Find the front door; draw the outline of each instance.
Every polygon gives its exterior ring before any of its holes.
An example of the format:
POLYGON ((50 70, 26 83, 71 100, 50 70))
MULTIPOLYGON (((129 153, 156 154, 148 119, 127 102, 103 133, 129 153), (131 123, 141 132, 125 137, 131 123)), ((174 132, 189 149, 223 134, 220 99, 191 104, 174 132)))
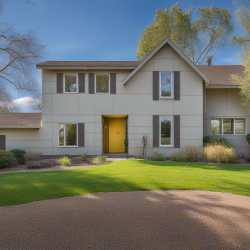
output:
POLYGON ((125 137, 126 123, 126 119, 124 118, 109 118, 109 152, 112 153, 124 153, 125 151, 125 147, 124 143, 125 137))

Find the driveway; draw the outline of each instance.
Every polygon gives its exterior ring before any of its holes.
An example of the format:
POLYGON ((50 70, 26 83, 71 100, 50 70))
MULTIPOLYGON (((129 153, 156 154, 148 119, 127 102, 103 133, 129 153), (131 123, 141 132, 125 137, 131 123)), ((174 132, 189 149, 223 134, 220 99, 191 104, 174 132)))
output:
POLYGON ((103 193, 77 196, 36 202, 20 205, 0 208, 0 249, 108 249, 153 249, 210 249, 249 249, 250 243, 250 197, 221 193, 202 191, 144 191, 142 192, 103 193))

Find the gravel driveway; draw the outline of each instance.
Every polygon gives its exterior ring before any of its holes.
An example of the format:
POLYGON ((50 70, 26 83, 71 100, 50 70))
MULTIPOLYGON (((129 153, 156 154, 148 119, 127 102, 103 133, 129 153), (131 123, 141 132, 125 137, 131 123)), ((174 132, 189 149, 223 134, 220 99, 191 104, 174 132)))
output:
POLYGON ((202 191, 144 191, 142 192, 104 193, 85 195, 35 202, 16 206, 0 207, 0 249, 108 249, 150 249, 154 250, 163 249, 250 249, 250 197, 221 193, 202 191))

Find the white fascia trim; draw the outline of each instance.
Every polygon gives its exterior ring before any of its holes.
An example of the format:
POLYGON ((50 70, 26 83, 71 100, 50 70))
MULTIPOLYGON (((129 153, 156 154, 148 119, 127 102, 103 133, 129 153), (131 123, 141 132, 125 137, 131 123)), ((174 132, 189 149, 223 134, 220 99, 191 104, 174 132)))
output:
POLYGON ((209 80, 199 69, 181 50, 167 37, 158 45, 158 46, 145 57, 144 58, 138 66, 123 80, 123 84, 126 84, 127 81, 132 78, 132 76, 136 74, 139 69, 147 62, 167 43, 186 61, 204 80, 207 84, 209 84, 209 80))

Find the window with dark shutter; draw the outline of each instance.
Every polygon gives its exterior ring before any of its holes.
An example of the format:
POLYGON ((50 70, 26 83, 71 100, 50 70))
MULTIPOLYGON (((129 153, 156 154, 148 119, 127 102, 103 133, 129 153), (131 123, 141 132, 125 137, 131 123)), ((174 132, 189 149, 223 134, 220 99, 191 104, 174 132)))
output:
POLYGON ((94 94, 94 73, 90 73, 88 74, 89 76, 89 94, 94 94))
POLYGON ((176 148, 180 148, 180 115, 174 115, 174 147, 176 148))
POLYGON ((79 147, 83 147, 85 146, 85 142, 84 129, 84 123, 78 123, 78 145, 79 147))
POLYGON ((153 115, 153 147, 159 147, 159 115, 153 115))
POLYGON ((79 88, 79 93, 84 93, 85 91, 85 73, 80 73, 78 74, 79 88))
POLYGON ((57 73, 57 93, 63 93, 63 73, 57 73))
POLYGON ((110 73, 110 93, 112 94, 116 94, 116 73, 110 73))
POLYGON ((153 71, 153 100, 159 100, 159 71, 153 71))
POLYGON ((180 100, 180 73, 179 71, 175 71, 174 74, 174 100, 180 100))
POLYGON ((5 152, 6 148, 6 136, 4 135, 0 135, 0 150, 4 150, 5 152))

